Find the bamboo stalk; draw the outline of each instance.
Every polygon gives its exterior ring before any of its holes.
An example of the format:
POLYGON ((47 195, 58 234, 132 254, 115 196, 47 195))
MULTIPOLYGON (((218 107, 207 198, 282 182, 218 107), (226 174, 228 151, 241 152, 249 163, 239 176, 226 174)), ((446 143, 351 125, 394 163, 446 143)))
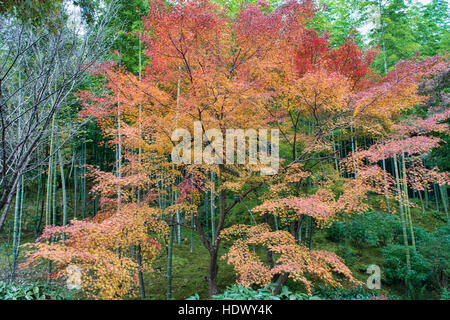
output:
MULTIPOLYGON (((402 163, 403 183, 403 191, 404 195, 405 203, 408 203, 409 199, 408 192, 407 178, 406 171, 405 156, 403 152, 402 155, 402 163)), ((412 221, 411 212, 409 204, 406 207, 406 217, 409 224, 409 228, 410 230, 412 247, 415 252, 416 250, 416 244, 414 231, 412 221)))
MULTIPOLYGON (((399 196, 399 201, 400 215, 402 227, 403 238, 405 249, 406 257, 406 261, 408 273, 412 272, 411 271, 410 253, 409 250, 408 239, 405 219, 405 215, 402 200, 402 190, 401 192, 399 173, 396 154, 394 154, 393 159, 395 176, 398 198, 399 196)), ((406 288, 408 288, 408 275, 405 279, 406 288)))
POLYGON ((67 203, 66 188, 64 172, 64 164, 62 154, 60 149, 59 148, 58 153, 60 165, 61 182, 62 186, 63 202, 63 225, 66 225, 67 223, 68 216, 67 215, 67 203))
POLYGON ((172 266, 173 246, 174 230, 174 226, 171 226, 170 229, 169 240, 168 255, 168 259, 167 280, 167 299, 170 300, 172 299, 172 266))

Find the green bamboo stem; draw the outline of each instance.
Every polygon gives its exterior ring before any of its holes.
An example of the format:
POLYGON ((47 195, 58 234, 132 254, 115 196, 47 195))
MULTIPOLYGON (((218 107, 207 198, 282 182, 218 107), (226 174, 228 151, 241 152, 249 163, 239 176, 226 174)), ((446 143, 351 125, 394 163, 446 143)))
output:
POLYGON ((64 164, 62 154, 60 148, 58 151, 60 166, 61 182, 62 186, 63 204, 63 225, 66 225, 67 223, 68 218, 67 211, 67 203, 66 188, 64 172, 64 164))
POLYGON ((439 185, 440 193, 441 193, 441 197, 444 208, 445 214, 446 214, 447 222, 449 222, 448 204, 448 202, 447 187, 444 185, 439 185))
POLYGON ((168 255, 168 259, 167 280, 167 299, 170 300, 172 299, 172 269, 173 249, 174 228, 174 226, 171 226, 170 229, 169 240, 168 255))
POLYGON ((56 212, 57 206, 56 196, 57 176, 57 163, 56 154, 55 154, 53 162, 53 175, 52 180, 53 178, 52 197, 52 225, 55 226, 56 226, 57 222, 57 210, 56 212))
POLYGON ((438 189, 436 185, 436 184, 433 185, 435 197, 436 209, 439 213, 440 210, 439 203, 439 193, 437 189, 438 189))
POLYGON ((382 166, 384 177, 385 188, 384 189, 385 198, 387 206, 388 211, 389 213, 391 212, 390 208, 390 204, 387 189, 387 180, 386 163, 384 158, 382 161, 382 166))
POLYGON ((18 253, 18 249, 20 244, 20 235, 21 218, 22 214, 21 213, 21 208, 24 206, 21 204, 23 197, 20 196, 23 195, 23 175, 16 187, 16 191, 15 212, 14 216, 13 235, 12 258, 12 264, 10 278, 10 283, 13 283, 15 280, 16 266, 18 253))
POLYGON ((77 217, 77 209, 78 197, 77 193, 78 189, 78 166, 75 160, 74 171, 74 207, 73 218, 76 219, 77 217))
MULTIPOLYGON (((405 203, 408 203, 409 199, 408 192, 407 177, 406 172, 405 155, 406 154, 402 153, 402 163, 403 183, 403 191, 404 195, 405 203)), ((412 222, 411 210, 409 205, 407 205, 406 208, 406 215, 409 226, 411 237, 411 241, 413 250, 416 251, 416 244, 414 230, 412 222)))
POLYGON ((48 172, 47 177, 47 181, 46 202, 46 209, 45 213, 46 219, 46 226, 50 225, 51 223, 51 201, 52 187, 53 165, 54 133, 54 129, 55 117, 54 115, 52 119, 51 130, 50 146, 49 157, 48 172))
POLYGON ((35 237, 37 238, 39 228, 38 224, 39 218, 39 206, 41 194, 42 186, 42 167, 39 168, 38 188, 36 197, 35 208, 34 227, 35 237))
POLYGON ((136 252, 138 267, 139 268, 138 275, 139 282, 140 296, 142 300, 144 300, 146 296, 145 293, 145 287, 144 283, 142 267, 143 267, 142 261, 141 246, 139 245, 137 245, 137 252, 136 252))
POLYGON ((190 249, 190 253, 193 253, 194 251, 194 227, 195 229, 194 215, 195 214, 191 213, 191 234, 190 249))
MULTIPOLYGON (((412 272, 411 271, 410 253, 409 249, 407 231, 406 226, 404 209, 402 201, 402 190, 401 192, 399 173, 396 154, 394 154, 393 159, 395 176, 398 198, 399 196, 399 203, 401 223, 402 225, 403 240, 405 248, 406 257, 406 261, 408 273, 412 272)), ((409 280, 408 282, 409 273, 405 278, 406 289, 408 286, 409 280)))
POLYGON ((87 159, 86 140, 86 135, 84 135, 83 147, 83 166, 82 171, 83 175, 82 180, 82 217, 84 220, 86 213, 86 169, 87 159))

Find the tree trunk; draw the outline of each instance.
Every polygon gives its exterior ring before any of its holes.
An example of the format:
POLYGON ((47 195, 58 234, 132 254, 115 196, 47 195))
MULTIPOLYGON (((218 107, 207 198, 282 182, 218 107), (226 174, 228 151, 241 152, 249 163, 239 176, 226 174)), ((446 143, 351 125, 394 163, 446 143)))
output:
MULTIPOLYGON (((406 217, 407 221, 409 224, 410 233, 411 237, 412 245, 413 250, 416 251, 416 247, 415 236, 412 221, 411 213, 409 204, 408 204, 405 209, 406 217)), ((402 156, 402 166, 403 180, 404 200, 405 198, 407 204, 409 202, 408 189, 405 159, 405 154, 403 151, 402 156)))
POLYGON ((23 186, 24 180, 22 175, 21 179, 21 183, 17 184, 16 197, 15 209, 14 220, 13 243, 12 258, 12 262, 10 278, 10 283, 13 283, 15 280, 15 276, 17 264, 17 260, 19 252, 20 241, 21 223, 22 212, 23 200, 23 186))
POLYGON ((211 202, 210 204, 211 208, 210 213, 211 211, 211 242, 214 243, 215 241, 215 216, 215 184, 214 186, 215 181, 215 177, 214 172, 211 172, 211 180, 212 184, 211 191, 211 202))
POLYGON ((138 274, 139 282, 140 296, 143 301, 145 298, 145 289, 143 276, 142 265, 142 261, 141 246, 139 245, 138 244, 136 248, 137 252, 136 253, 138 266, 139 268, 138 274))
MULTIPOLYGON (((76 219, 77 217, 77 209, 78 197, 77 193, 78 187, 78 176, 76 160, 75 159, 74 172, 74 207, 73 218, 76 219)), ((76 155, 75 156, 76 158, 76 155)))
POLYGON ((389 214, 391 212, 390 208, 390 204, 389 199, 387 192, 387 177, 386 166, 386 162, 384 158, 382 161, 382 167, 384 175, 384 184, 385 182, 384 190, 385 198, 388 211, 389 214))
POLYGON ((434 187, 435 199, 436 205, 436 209, 439 213, 440 210, 439 205, 439 194, 438 189, 436 184, 434 184, 433 187, 434 187))
POLYGON ((173 248, 174 228, 174 226, 171 226, 170 229, 169 241, 168 254, 168 259, 167 280, 167 299, 170 300, 172 299, 172 266, 173 248))
POLYGON ((83 149, 83 166, 82 170, 83 174, 82 183, 83 183, 82 188, 82 216, 83 220, 85 218, 86 210, 86 168, 87 160, 86 141, 86 135, 84 135, 83 149))
POLYGON ((310 229, 309 234, 310 232, 309 237, 309 241, 308 246, 309 250, 312 250, 312 241, 314 226, 314 218, 312 217, 310 217, 310 226, 309 231, 310 229))
POLYGON ((276 286, 272 293, 272 295, 279 295, 281 292, 283 286, 288 279, 289 275, 289 273, 283 273, 283 274, 279 276, 276 282, 275 281, 276 286))
POLYGON ((191 215, 191 234, 190 249, 190 253, 193 253, 194 251, 194 233, 195 225, 193 213, 191 215))
POLYGON ((64 164, 60 148, 58 151, 60 166, 61 179, 63 198, 63 225, 66 225, 67 223, 68 218, 67 213, 67 200, 65 182, 64 168, 64 164))
POLYGON ((218 268, 217 260, 218 254, 218 245, 216 246, 213 245, 210 250, 210 260, 208 272, 209 274, 208 280, 209 282, 209 297, 213 297, 212 296, 217 294, 218 292, 217 280, 218 268))
MULTIPOLYGON (((405 246, 406 260, 408 273, 411 271, 410 254, 408 242, 407 230, 406 225, 405 218, 404 209, 402 201, 402 192, 400 184, 399 171, 398 169, 397 158, 396 154, 394 154, 393 159, 395 176, 397 191, 398 196, 399 200, 400 215, 402 227, 403 238, 404 246, 405 246)), ((407 278, 406 277, 405 284, 407 291, 409 287, 407 278)))
POLYGON ((42 186, 42 168, 39 168, 40 172, 39 175, 39 179, 37 195, 35 206, 35 213, 34 224, 35 238, 37 238, 38 230, 39 230, 38 225, 38 221, 40 221, 39 216, 39 209, 40 201, 42 186))
POLYGON ((447 189, 445 185, 439 185, 440 193, 441 193, 441 197, 444 208, 445 214, 446 214, 447 222, 449 221, 448 206, 448 201, 447 203, 448 198, 447 193, 447 189))

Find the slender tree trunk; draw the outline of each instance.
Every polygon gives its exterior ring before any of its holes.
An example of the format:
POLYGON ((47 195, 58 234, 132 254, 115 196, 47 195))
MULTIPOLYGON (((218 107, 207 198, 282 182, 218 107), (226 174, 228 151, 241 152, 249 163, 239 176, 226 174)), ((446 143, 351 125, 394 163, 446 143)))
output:
POLYGON ((385 76, 387 73, 387 61, 385 44, 384 33, 384 24, 382 18, 383 13, 382 8, 382 1, 380 0, 378 0, 379 12, 380 24, 381 36, 383 55, 384 66, 384 70, 385 76))
MULTIPOLYGON (((177 243, 179 247, 181 244, 181 227, 180 222, 181 224, 181 218, 179 210, 176 211, 177 230, 177 243)), ((177 199, 177 195, 175 190, 175 202, 177 199)))
POLYGON ((57 177, 57 159, 56 154, 55 154, 53 162, 54 163, 53 168, 53 179, 52 198, 52 208, 53 213, 52 218, 52 225, 55 226, 56 226, 57 222, 57 204, 56 197, 57 177))
POLYGON ((209 191, 207 190, 206 189, 205 194, 204 208, 205 214, 205 232, 208 237, 209 235, 209 209, 210 205, 209 196, 209 191))
POLYGON ((20 182, 17 185, 16 189, 15 212, 14 216, 13 237, 12 260, 12 264, 10 276, 10 283, 13 283, 15 280, 15 276, 20 243, 21 222, 23 197, 23 175, 20 182))
POLYGON ((34 228, 35 238, 37 238, 39 229, 38 227, 39 215, 39 211, 42 186, 42 167, 40 167, 39 170, 39 177, 38 188, 35 205, 35 209, 34 228))
MULTIPOLYGON (((139 115, 138 119, 139 123, 139 138, 142 138, 142 105, 143 104, 139 103, 139 115)), ((141 56, 142 52, 141 47, 141 42, 139 38, 139 67, 139 73, 138 71, 139 77, 139 81, 143 80, 142 79, 141 68, 142 70, 142 60, 141 56)), ((142 159, 142 149, 140 145, 138 149, 139 163, 141 163, 142 159)), ((141 197, 141 190, 139 189, 137 193, 137 197, 138 203, 140 203, 141 197)))
MULTIPOLYGON (((393 158, 395 177, 397 189, 397 192, 399 200, 400 215, 402 227, 403 236, 403 240, 405 248, 406 256, 407 270, 409 274, 411 271, 410 253, 409 250, 408 239, 406 226, 404 209, 402 201, 402 191, 400 186, 399 169, 398 171, 397 157, 395 153, 393 157, 393 158)), ((409 286, 408 275, 405 279, 405 284, 408 291, 409 286)))
POLYGON ((387 180, 386 163, 384 158, 382 161, 382 166, 384 177, 385 188, 384 189, 385 197, 387 208, 389 213, 391 212, 390 208, 390 204, 387 189, 387 180))
MULTIPOLYGON (((274 266, 273 254, 271 250, 268 247, 267 250, 267 262, 270 268, 272 269, 274 266)), ((269 215, 267 214, 266 213, 263 217, 266 224, 269 224, 269 215)), ((275 279, 275 277, 273 277, 272 280, 273 282, 275 279)), ((301 224, 300 227, 301 229, 301 224)))
MULTIPOLYGON (((118 114, 117 121, 118 135, 117 156, 117 175, 120 179, 121 177, 121 158, 122 154, 121 147, 122 147, 121 142, 121 122, 120 118, 121 116, 120 107, 120 103, 119 101, 118 108, 118 114)), ((119 213, 121 202, 121 189, 120 185, 118 185, 117 198, 118 205, 117 206, 117 210, 119 213)))
POLYGON ((61 150, 58 150, 59 159, 60 165, 61 183, 62 185, 63 205, 63 225, 66 225, 67 223, 68 218, 67 213, 67 203, 66 188, 64 172, 64 164, 62 156, 61 150))
POLYGON ((82 217, 84 220, 86 213, 86 168, 87 160, 86 141, 86 135, 84 135, 83 148, 83 166, 82 170, 83 174, 82 183, 83 183, 82 188, 82 217))
POLYGON ((338 173, 340 171, 339 169, 338 160, 336 156, 337 151, 336 146, 335 140, 334 133, 332 133, 332 143, 334 158, 335 169, 338 173))
POLYGON ((51 128, 51 134, 49 160, 48 168, 47 185, 47 192, 46 196, 47 200, 46 205, 46 226, 50 225, 51 223, 51 199, 52 189, 53 167, 53 154, 54 134, 54 130, 55 116, 53 116, 51 128))
POLYGON ((421 192, 422 191, 418 190, 418 195, 421 203, 422 213, 423 214, 425 214, 425 208, 424 203, 421 192))
POLYGON ((36 225, 35 233, 36 239, 41 226, 43 217, 44 216, 45 198, 43 193, 44 193, 43 187, 42 186, 41 193, 41 200, 40 209, 40 213, 38 221, 36 225))
POLYGON ((208 272, 209 274, 208 282, 209 280, 209 296, 211 297, 217 294, 218 294, 217 278, 218 270, 217 257, 218 259, 218 246, 213 245, 210 250, 210 260, 208 272))
MULTIPOLYGON (((14 218, 13 236, 13 240, 12 265, 10 277, 10 283, 13 283, 15 280, 16 266, 19 252, 20 242, 21 225, 23 206, 23 198, 24 178, 22 174, 16 187, 16 198, 14 218)), ((21 118, 19 118, 17 132, 17 138, 20 139, 22 132, 22 123, 21 118)), ((21 86, 21 77, 19 74, 19 86, 21 86)), ((18 114, 22 113, 22 108, 20 106, 18 114)), ((19 105, 21 102, 21 97, 19 100, 19 105)))
MULTIPOLYGON (((406 200, 405 203, 408 203, 409 199, 408 194, 408 188, 406 171, 405 156, 403 152, 402 155, 402 163, 403 183, 404 199, 406 200)), ((409 204, 407 204, 406 209, 406 214, 407 220, 409 223, 410 232, 411 236, 412 247, 414 251, 416 251, 416 247, 415 236, 412 221, 411 213, 409 204)))
MULTIPOLYGON (((353 126, 350 127, 351 131, 351 145, 352 153, 356 152, 355 151, 355 144, 353 132, 354 132, 353 127, 353 126)), ((357 174, 357 170, 355 166, 354 173, 356 179, 357 174)))
POLYGON ((215 216, 215 177, 214 172, 211 172, 211 180, 212 184, 211 191, 211 234, 211 242, 214 243, 215 241, 215 216))
POLYGON ((308 246, 309 250, 312 250, 312 241, 314 226, 314 218, 312 217, 310 217, 310 228, 309 226, 310 233, 309 238, 309 242, 308 246))
POLYGON ((76 219, 77 215, 77 209, 78 197, 77 193, 78 187, 78 173, 76 161, 75 160, 74 171, 74 207, 73 218, 76 219))
POLYGON ((436 205, 436 209, 439 213, 440 210, 439 203, 439 194, 438 189, 436 184, 433 185, 434 189, 435 199, 436 205))
POLYGON ((143 276, 143 272, 142 267, 143 267, 142 263, 142 259, 141 246, 139 245, 137 245, 136 250, 137 251, 136 254, 139 271, 138 272, 139 283, 140 295, 141 299, 144 300, 146 296, 145 295, 145 288, 143 276))
POLYGON ((173 248, 174 228, 174 226, 171 226, 170 229, 169 239, 168 254, 168 259, 167 280, 167 299, 170 300, 172 299, 172 266, 173 248))
POLYGON ((191 213, 191 234, 190 249, 190 253, 193 253, 194 251, 194 231, 195 225, 193 213, 191 213))
POLYGON ((441 193, 441 197, 444 208, 445 214, 446 214, 447 222, 449 222, 448 204, 447 187, 444 185, 439 185, 440 193, 441 193))

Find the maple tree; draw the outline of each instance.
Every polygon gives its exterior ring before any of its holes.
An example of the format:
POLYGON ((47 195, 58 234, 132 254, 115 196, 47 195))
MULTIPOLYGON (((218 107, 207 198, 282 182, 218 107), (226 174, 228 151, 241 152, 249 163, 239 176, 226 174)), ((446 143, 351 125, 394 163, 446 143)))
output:
MULTIPOLYGON (((203 134, 213 127, 223 133, 230 127, 261 127, 268 123, 275 123, 292 147, 291 163, 274 178, 280 182, 272 187, 276 193, 262 196, 265 203, 252 211, 265 210, 273 214, 281 209, 295 214, 289 219, 295 237, 305 216, 311 217, 311 221, 326 223, 339 212, 361 212, 369 208, 366 202, 369 192, 382 190, 385 195, 389 188, 379 187, 387 178, 380 169, 368 168, 366 174, 359 173, 356 180, 345 181, 344 194, 338 198, 329 190, 334 180, 329 177, 314 177, 308 169, 314 158, 318 162, 328 159, 331 149, 331 136, 334 131, 357 128, 381 135, 386 122, 390 123, 398 112, 423 100, 416 92, 420 80, 432 73, 440 61, 435 60, 404 62, 382 79, 371 75, 370 65, 375 55, 374 51, 365 52, 357 47, 353 32, 340 47, 335 48, 328 44, 327 36, 306 28, 305 23, 314 16, 314 3, 290 1, 271 12, 265 12, 263 3, 245 6, 232 21, 223 8, 206 1, 177 2, 168 4, 158 1, 151 3, 149 13, 143 17, 143 31, 140 38, 146 45, 146 55, 151 61, 144 77, 140 79, 120 69, 108 67, 105 71, 108 78, 107 88, 113 92, 108 111, 102 106, 104 99, 85 95, 96 103, 90 103, 84 111, 104 121, 108 114, 123 118, 121 130, 124 146, 127 134, 134 132, 130 147, 139 148, 148 144, 142 134, 148 131, 161 158, 172 148, 171 134, 178 126, 191 130, 193 121, 201 121, 203 134), (321 187, 317 192, 300 195, 298 186, 304 184, 308 178, 321 187), (300 132, 300 119, 310 121, 314 127, 310 132, 300 132), (298 153, 301 143, 305 147, 298 153)), ((214 166, 197 163, 191 164, 165 170, 179 176, 189 167, 189 173, 180 185, 180 197, 176 204, 165 206, 168 215, 186 211, 195 221, 195 227, 210 254, 209 281, 210 296, 217 293, 218 251, 225 219, 237 203, 260 187, 268 179, 258 175, 255 166, 226 164, 214 166), (192 209, 201 205, 197 196, 206 190, 214 190, 211 194, 219 200, 218 222, 211 239, 204 228, 198 210, 192 209), (233 192, 236 199, 227 201, 233 192), (193 179, 202 183, 193 183, 193 179)), ((116 138, 120 136, 117 127, 111 131, 116 138)), ((106 180, 115 181, 111 174, 106 180)))
MULTIPOLYGON (((285 47, 279 41, 289 42, 289 37, 302 27, 308 16, 312 14, 312 2, 299 3, 291 1, 270 13, 265 12, 263 3, 246 7, 233 20, 218 6, 206 1, 188 1, 165 4, 158 2, 152 3, 149 14, 143 18, 144 28, 142 39, 148 46, 147 55, 152 62, 147 71, 149 80, 156 81, 172 95, 173 104, 155 125, 167 137, 158 144, 172 146, 168 138, 173 129, 177 127, 191 128, 193 121, 201 121, 203 134, 212 127, 225 134, 226 128, 262 127, 264 123, 263 110, 270 94, 271 73, 281 61, 273 61, 285 47)), ((239 201, 227 201, 227 193, 237 193, 246 184, 255 179, 261 179, 254 174, 258 168, 250 166, 224 165, 212 166, 198 164, 193 165, 207 188, 215 190, 213 196, 217 194, 219 203, 218 221, 212 240, 206 235, 198 214, 194 215, 195 226, 204 244, 210 253, 209 284, 210 295, 217 294, 217 262, 221 231, 224 227, 226 217, 239 201), (212 182, 210 171, 216 179, 212 182)), ((225 152, 221 157, 225 160, 225 152)))
POLYGON ((160 210, 143 205, 128 204, 121 207, 120 214, 113 213, 108 217, 101 215, 91 220, 73 220, 68 226, 50 226, 45 228, 38 243, 23 245, 31 250, 28 259, 20 266, 23 268, 35 265, 44 260, 49 260, 56 263, 55 277, 65 277, 68 266, 72 265, 80 267, 82 280, 81 282, 82 290, 89 298, 118 299, 131 294, 137 285, 137 273, 140 268, 151 272, 152 263, 161 248, 160 241, 167 235, 167 225, 159 219, 160 210), (138 246, 142 254, 142 261, 140 265, 130 257, 132 249, 138 246), (148 232, 153 232, 154 238, 149 237, 148 232))
POLYGON ((272 277, 278 274, 288 274, 291 279, 304 285, 308 293, 311 294, 312 285, 311 276, 316 282, 319 280, 333 287, 339 287, 344 280, 352 285, 356 285, 360 282, 353 278, 352 272, 345 265, 340 257, 330 251, 316 250, 310 251, 307 247, 298 244, 293 236, 287 231, 271 231, 271 227, 266 224, 260 224, 256 226, 236 225, 225 230, 221 235, 225 240, 234 239, 233 243, 228 252, 223 258, 236 269, 240 277, 238 282, 245 286, 259 285, 264 286, 272 282, 272 277), (277 259, 269 265, 264 263, 257 254, 250 247, 256 245, 266 247, 272 254, 277 255, 277 259), (339 279, 332 274, 338 274, 343 277, 339 279))
MULTIPOLYGON (((377 193, 382 194, 387 198, 392 197, 395 191, 393 187, 394 179, 381 168, 373 165, 366 165, 355 168, 355 159, 351 157, 341 163, 336 159, 336 171, 347 168, 349 163, 354 166, 348 172, 355 177, 342 182, 341 177, 334 174, 325 175, 321 172, 314 174, 312 168, 317 165, 325 166, 329 158, 338 157, 335 147, 334 132, 349 132, 353 151, 355 151, 355 132, 379 138, 391 135, 398 127, 394 123, 401 113, 424 101, 424 97, 420 96, 418 90, 420 82, 442 69, 444 62, 438 57, 420 61, 416 59, 401 62, 389 73, 383 77, 373 75, 370 66, 376 54, 374 51, 365 52, 359 49, 355 40, 356 32, 351 33, 340 47, 329 45, 327 33, 320 35, 314 30, 304 29, 288 47, 289 53, 277 74, 276 93, 272 96, 273 102, 267 109, 269 122, 279 128, 281 135, 291 148, 287 170, 280 170, 274 184, 270 186, 270 192, 262 196, 263 204, 252 210, 265 215, 269 214, 281 218, 283 223, 288 226, 294 238, 300 238, 299 231, 308 216, 310 221, 310 250, 311 244, 313 223, 322 226, 336 217, 340 213, 366 212, 370 207, 368 203, 369 194, 377 193), (331 191, 338 184, 343 184, 343 194, 336 194, 331 191), (317 187, 309 191, 308 185, 311 181, 317 187)), ((427 144, 422 138, 412 138, 420 141, 410 141, 418 149, 427 144)), ((428 145, 429 149, 437 146, 436 140, 428 145)), ((279 277, 279 281, 287 278, 287 273, 279 277)), ((398 138, 394 144, 401 148, 398 138)))

